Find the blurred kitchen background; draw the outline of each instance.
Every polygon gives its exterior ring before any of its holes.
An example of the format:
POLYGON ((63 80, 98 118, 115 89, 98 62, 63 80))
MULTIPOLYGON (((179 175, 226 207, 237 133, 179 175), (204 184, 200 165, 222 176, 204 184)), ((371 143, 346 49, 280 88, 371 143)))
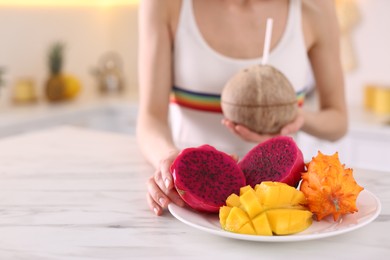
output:
MULTIPOLYGON (((138 0, 0 0, 0 138, 61 124, 68 124, 130 134, 134 134, 137 105, 137 30, 138 0), (51 91, 47 92, 48 79, 51 79, 51 91), (63 64, 58 74, 58 63, 63 64)), ((319 150, 330 153, 338 151, 342 161, 351 166, 384 170, 390 170, 390 74, 390 17, 388 13, 390 9, 390 0, 335 0, 338 12, 342 34, 342 56, 345 73, 346 91, 350 115, 350 130, 347 136, 338 142, 332 143, 318 140, 302 134, 298 136, 298 141, 308 161, 319 150)), ((312 105, 310 99, 306 105, 312 105)))
MULTIPOLYGON (((136 107, 135 103, 137 88, 137 23, 138 0, 131 0, 0 0, 0 71, 3 83, 0 89, 0 137, 61 124, 70 124, 128 133, 134 133, 136 107), (57 47, 61 46, 63 80, 70 89, 61 95, 55 79, 51 81, 51 94, 46 93, 48 79, 52 77, 49 59, 57 47)), ((54 53, 54 64, 56 59, 54 53)))

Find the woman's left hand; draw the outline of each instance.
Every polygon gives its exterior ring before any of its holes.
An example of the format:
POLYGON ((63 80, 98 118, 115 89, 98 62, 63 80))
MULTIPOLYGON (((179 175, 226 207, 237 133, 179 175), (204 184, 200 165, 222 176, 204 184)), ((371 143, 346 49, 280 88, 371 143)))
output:
POLYGON ((300 109, 296 118, 291 122, 286 125, 281 129, 280 133, 272 134, 261 134, 254 132, 246 127, 242 125, 237 124, 225 118, 222 120, 222 124, 226 126, 230 131, 239 136, 244 140, 251 142, 260 143, 266 141, 266 140, 278 135, 288 135, 293 134, 299 131, 302 127, 304 123, 304 118, 300 109))
POLYGON ((297 133, 303 126, 304 124, 304 118, 303 114, 302 109, 298 109, 298 112, 296 118, 292 121, 283 127, 280 132, 281 135, 289 135, 297 133))

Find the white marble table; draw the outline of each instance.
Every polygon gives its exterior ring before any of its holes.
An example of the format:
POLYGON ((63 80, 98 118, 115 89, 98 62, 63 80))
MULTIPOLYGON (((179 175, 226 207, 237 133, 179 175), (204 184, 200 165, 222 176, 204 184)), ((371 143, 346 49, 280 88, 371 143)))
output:
POLYGON ((326 259, 384 259, 390 257, 390 172, 385 173, 365 170, 355 170, 355 176, 359 183, 379 197, 382 203, 382 212, 374 222, 357 230, 341 235, 311 241, 276 243, 267 243, 243 241, 220 237, 197 230, 178 221, 167 212, 161 217, 154 216, 146 206, 145 187, 146 178, 152 173, 152 168, 147 165, 137 149, 134 137, 116 134, 99 132, 71 127, 60 127, 38 132, 8 138, 0 140, 0 259, 147 259, 326 259))

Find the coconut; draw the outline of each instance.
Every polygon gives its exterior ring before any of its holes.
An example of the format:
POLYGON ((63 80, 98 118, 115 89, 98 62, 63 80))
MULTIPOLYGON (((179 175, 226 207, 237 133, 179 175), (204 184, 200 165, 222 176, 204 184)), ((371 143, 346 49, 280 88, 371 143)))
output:
POLYGON ((224 87, 221 97, 221 105, 224 116, 235 123, 245 126, 251 130, 260 134, 274 134, 279 133, 282 127, 293 120, 296 116, 298 111, 297 100, 294 88, 287 78, 280 71, 273 67, 268 65, 255 65, 240 71, 229 80, 224 87))

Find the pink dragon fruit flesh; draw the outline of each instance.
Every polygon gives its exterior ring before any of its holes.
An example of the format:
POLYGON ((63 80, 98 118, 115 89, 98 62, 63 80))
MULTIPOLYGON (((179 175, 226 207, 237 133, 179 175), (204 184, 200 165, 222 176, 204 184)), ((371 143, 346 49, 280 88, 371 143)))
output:
POLYGON ((302 152, 291 137, 283 136, 277 136, 257 145, 252 149, 239 161, 238 165, 245 175, 247 185, 251 185, 253 187, 263 181, 273 181, 282 182, 292 186, 297 187, 301 178, 301 174, 305 168, 302 152))
POLYGON ((205 145, 198 147, 184 149, 177 157, 171 166, 171 170, 173 177, 175 186, 182 199, 192 208, 199 211, 208 212, 218 212, 220 207, 224 205, 227 197, 233 193, 239 194, 240 187, 246 186, 245 176, 238 166, 236 161, 232 157, 225 153, 220 151, 209 145, 205 145))

